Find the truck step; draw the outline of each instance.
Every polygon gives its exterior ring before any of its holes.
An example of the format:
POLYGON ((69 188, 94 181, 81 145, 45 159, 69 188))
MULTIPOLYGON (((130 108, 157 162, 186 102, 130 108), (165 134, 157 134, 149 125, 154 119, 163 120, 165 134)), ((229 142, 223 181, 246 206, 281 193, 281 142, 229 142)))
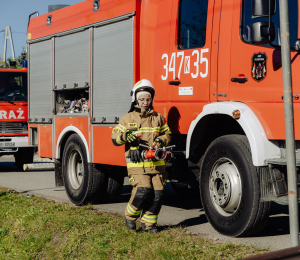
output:
MULTIPOLYGON (((266 163, 270 164, 283 165, 287 165, 287 161, 286 158, 273 158, 269 159, 266 159, 266 163)), ((296 166, 300 166, 300 160, 296 160, 296 166)))

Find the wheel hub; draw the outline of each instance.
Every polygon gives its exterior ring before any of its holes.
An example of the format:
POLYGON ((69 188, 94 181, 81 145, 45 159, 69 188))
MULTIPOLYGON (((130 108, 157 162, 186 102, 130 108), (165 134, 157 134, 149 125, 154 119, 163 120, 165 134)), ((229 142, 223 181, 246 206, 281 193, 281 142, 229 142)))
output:
POLYGON ((72 150, 74 151, 71 151, 68 162, 68 177, 70 181, 72 188, 76 190, 79 189, 83 181, 84 171, 83 163, 82 159, 82 155, 76 150, 72 150))
POLYGON ((210 196, 213 203, 218 212, 224 216, 228 216, 233 215, 240 203, 241 195, 242 193, 241 188, 241 184, 240 175, 236 167, 231 160, 225 158, 221 158, 216 162, 210 175, 209 188, 210 196))
POLYGON ((231 191, 230 188, 230 181, 225 171, 216 171, 212 173, 210 185, 210 190, 211 196, 216 204, 223 208, 226 206, 230 198, 231 191))

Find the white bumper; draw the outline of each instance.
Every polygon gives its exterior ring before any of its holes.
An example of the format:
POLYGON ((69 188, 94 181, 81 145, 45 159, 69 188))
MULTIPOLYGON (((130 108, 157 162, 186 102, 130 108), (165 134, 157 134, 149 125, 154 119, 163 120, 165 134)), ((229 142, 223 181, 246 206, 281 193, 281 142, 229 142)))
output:
POLYGON ((28 145, 28 136, 27 136, 9 137, 9 136, 7 137, 0 137, 0 154, 2 149, 7 153, 9 148, 10 149, 15 150, 15 148, 28 147, 37 147, 37 145, 28 145))

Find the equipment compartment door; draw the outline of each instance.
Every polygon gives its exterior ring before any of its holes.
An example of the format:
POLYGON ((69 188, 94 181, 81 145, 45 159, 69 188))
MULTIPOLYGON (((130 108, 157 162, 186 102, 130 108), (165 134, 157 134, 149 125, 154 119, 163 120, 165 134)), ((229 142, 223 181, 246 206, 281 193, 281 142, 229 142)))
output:
POLYGON ((133 47, 134 17, 131 18, 102 26, 94 29, 93 56, 93 94, 92 101, 94 122, 99 123, 114 123, 120 119, 130 108, 131 100, 130 92, 134 83, 133 82, 133 47))
POLYGON ((168 53, 162 53, 160 63, 161 79, 163 82, 168 81, 169 103, 168 122, 172 132, 175 133, 187 134, 191 121, 195 119, 202 110, 204 105, 209 103, 210 74, 211 62, 211 43, 212 23, 214 4, 214 0, 181 0, 176 3, 173 3, 171 25, 170 42, 170 48, 168 53))
POLYGON ((48 122, 52 117, 52 55, 52 39, 35 43, 29 44, 29 63, 29 82, 30 86, 29 91, 29 119, 33 122, 48 122))

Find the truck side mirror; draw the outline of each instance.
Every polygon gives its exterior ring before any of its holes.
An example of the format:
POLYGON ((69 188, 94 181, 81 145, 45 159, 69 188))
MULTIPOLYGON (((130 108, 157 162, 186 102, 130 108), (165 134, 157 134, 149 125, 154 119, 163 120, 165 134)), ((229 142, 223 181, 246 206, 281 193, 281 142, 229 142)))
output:
POLYGON ((270 7, 271 14, 270 12, 271 16, 275 14, 276 10, 276 0, 252 0, 252 15, 256 17, 265 17, 269 16, 269 2, 270 2, 271 9, 270 7))
POLYGON ((265 22, 267 21, 263 22, 257 22, 252 24, 251 27, 251 33, 252 43, 256 43, 267 44, 270 42, 273 42, 275 39, 275 27, 273 23, 272 22, 269 28, 269 22, 265 22))
POLYGON ((295 51, 300 52, 300 39, 297 39, 295 42, 295 48, 294 46, 295 50, 295 51))

